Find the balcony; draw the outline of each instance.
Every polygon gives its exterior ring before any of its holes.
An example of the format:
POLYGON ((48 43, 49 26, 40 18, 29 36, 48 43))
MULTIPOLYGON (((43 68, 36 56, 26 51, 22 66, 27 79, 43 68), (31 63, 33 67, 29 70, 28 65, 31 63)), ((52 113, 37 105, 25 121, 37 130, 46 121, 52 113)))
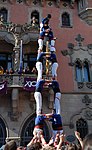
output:
POLYGON ((92 8, 86 8, 84 9, 80 11, 79 10, 79 15, 81 19, 85 21, 88 25, 92 25, 92 8))
MULTIPOLYGON (((22 75, 18 74, 17 74, 3 75, 5 74, 1 75, 0 76, 0 83, 5 82, 3 81, 7 81, 7 87, 12 88, 16 88, 14 87, 19 88, 24 87, 24 80, 25 78, 32 79, 32 81, 36 81, 37 77, 37 75, 35 74, 20 74, 22 75)), ((50 75, 46 76, 48 75, 43 75, 43 79, 46 79, 51 80, 52 77, 51 74, 50 75)))
POLYGON ((23 39, 23 44, 27 44, 28 42, 37 40, 37 39, 39 35, 39 25, 37 25, 37 24, 33 26, 30 24, 25 23, 24 25, 15 24, 13 23, 8 23, 4 22, 6 23, 0 21, 0 40, 5 40, 5 41, 14 45, 15 45, 17 40, 19 42, 20 39, 23 39))
POLYGON ((24 78, 35 78, 36 80, 37 76, 34 74, 21 74, 23 75, 16 74, 12 74, 10 75, 0 75, 0 83, 5 82, 3 81, 7 81, 7 87, 23 87, 24 85, 24 78))

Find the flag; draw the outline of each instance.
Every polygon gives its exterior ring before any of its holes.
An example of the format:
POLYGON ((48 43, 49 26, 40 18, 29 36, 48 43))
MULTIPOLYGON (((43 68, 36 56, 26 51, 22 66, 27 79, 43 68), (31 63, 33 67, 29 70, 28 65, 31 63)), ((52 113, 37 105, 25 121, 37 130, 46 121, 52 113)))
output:
POLYGON ((37 83, 37 79, 35 78, 24 78, 24 87, 23 88, 28 91, 32 92, 35 91, 36 83, 37 83))
POLYGON ((23 65, 23 59, 22 61, 23 57, 23 49, 22 44, 23 46, 23 41, 21 39, 20 48, 20 58, 19 71, 20 75, 22 73, 23 65))
POLYGON ((5 81, 1 83, 0 84, 0 93, 6 93, 7 89, 7 82, 5 81))

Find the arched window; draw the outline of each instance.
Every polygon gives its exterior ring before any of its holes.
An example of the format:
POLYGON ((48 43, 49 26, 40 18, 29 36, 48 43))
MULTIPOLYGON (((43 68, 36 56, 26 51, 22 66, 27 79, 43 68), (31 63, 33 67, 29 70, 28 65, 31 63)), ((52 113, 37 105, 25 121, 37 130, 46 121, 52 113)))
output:
POLYGON ((62 14, 62 26, 67 26, 65 27, 70 26, 70 17, 68 13, 66 12, 62 14))
POLYGON ((36 24, 39 25, 39 12, 35 10, 35 12, 34 10, 31 14, 31 25, 33 21, 33 17, 35 17, 36 21, 36 24))
POLYGON ((0 67, 1 65, 4 69, 5 72, 7 68, 9 70, 11 67, 12 69, 12 54, 6 53, 7 54, 3 53, 0 53, 0 67))
POLYGON ((88 126, 86 121, 82 118, 80 118, 76 123, 76 128, 79 133, 80 133, 80 137, 83 139, 88 133, 88 126))
POLYGON ((76 70, 75 68, 76 72, 76 78, 77 82, 83 82, 83 77, 82 70, 82 66, 80 62, 78 61, 76 61, 76 70))
POLYGON ((0 16, 3 16, 4 22, 7 22, 7 17, 8 13, 6 9, 5 8, 1 8, 3 9, 0 9, 0 16))
POLYGON ((84 64, 84 80, 85 82, 89 82, 90 80, 89 65, 87 61, 85 61, 84 64))
POLYGON ((4 123, 2 119, 0 117, 0 147, 5 144, 6 136, 6 128, 4 123))
POLYGON ((29 68, 32 72, 33 67, 35 67, 36 62, 36 58, 37 54, 25 54, 23 60, 23 64, 24 70, 28 65, 29 67, 29 68))
POLYGON ((75 67, 76 65, 75 69, 76 67, 75 71, 76 69, 76 78, 77 82, 90 82, 90 76, 89 67, 89 63, 86 61, 85 60, 83 64, 81 61, 77 60, 75 64, 76 64, 75 67))
MULTIPOLYGON (((35 122, 35 114, 31 116, 25 123, 22 129, 21 136, 21 145, 22 145, 26 146, 32 138, 33 137, 33 133, 35 122)), ((46 122, 44 122, 44 129, 43 127, 44 136, 47 142, 49 141, 50 137, 48 128, 46 122)))

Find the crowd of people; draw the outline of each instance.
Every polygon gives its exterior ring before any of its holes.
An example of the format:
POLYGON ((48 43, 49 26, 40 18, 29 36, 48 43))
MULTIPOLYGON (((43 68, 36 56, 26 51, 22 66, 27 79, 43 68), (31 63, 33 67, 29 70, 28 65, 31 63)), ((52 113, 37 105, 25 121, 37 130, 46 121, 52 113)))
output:
MULTIPOLYGON (((37 71, 35 65, 32 69, 32 70, 28 67, 30 66, 26 66, 22 71, 21 74, 37 74, 37 71)), ((14 69, 13 68, 7 69, 4 71, 4 69, 1 65, 0 67, 0 75, 10 75, 15 73, 14 69)))
POLYGON ((36 134, 32 139, 27 145, 28 146, 23 147, 25 146, 17 146, 17 145, 16 141, 12 140, 8 142, 0 148, 0 150, 92 150, 92 134, 88 134, 84 139, 83 141, 80 137, 80 136, 79 132, 75 131, 75 136, 78 141, 76 145, 76 143, 70 143, 65 140, 65 136, 66 135, 62 134, 59 136, 58 134, 54 143, 56 144, 52 144, 51 139, 47 144, 42 134, 40 134, 39 138, 36 134))

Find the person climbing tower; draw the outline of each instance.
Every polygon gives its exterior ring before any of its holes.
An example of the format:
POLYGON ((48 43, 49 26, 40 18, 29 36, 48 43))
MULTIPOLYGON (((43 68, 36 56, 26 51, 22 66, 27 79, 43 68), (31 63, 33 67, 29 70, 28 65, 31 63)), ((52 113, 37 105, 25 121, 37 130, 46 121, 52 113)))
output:
POLYGON ((50 53, 52 54, 48 56, 48 54, 46 58, 51 62, 51 72, 52 78, 53 80, 57 80, 57 72, 58 64, 57 60, 56 55, 55 53, 50 53))
POLYGON ((59 86, 59 84, 56 80, 52 80, 51 84, 50 82, 49 84, 49 88, 50 86, 53 90, 54 94, 54 108, 56 112, 56 114, 60 114, 61 112, 60 104, 61 94, 59 86))
POLYGON ((45 80, 42 79, 38 81, 36 85, 34 96, 34 97, 36 101, 36 114, 37 116, 41 114, 42 110, 42 95, 43 85, 45 84, 45 80))
POLYGON ((55 109, 54 108, 52 113, 51 116, 49 115, 50 117, 49 121, 53 122, 52 123, 52 137, 50 141, 49 140, 49 145, 51 145, 53 143, 56 148, 57 144, 58 139, 59 141, 59 137, 63 132, 62 119, 61 115, 56 113, 55 109))
POLYGON ((40 24, 40 33, 38 41, 39 47, 38 49, 41 51, 43 51, 43 41, 45 36, 47 36, 49 38, 50 46, 50 51, 54 51, 53 50, 55 51, 54 44, 55 46, 55 40, 51 27, 49 26, 49 22, 51 18, 51 14, 49 14, 44 18, 43 18, 41 23, 40 24))
POLYGON ((50 53, 42 52, 38 52, 38 54, 36 64, 36 68, 38 73, 37 77, 37 81, 41 80, 42 79, 43 69, 43 62, 45 58, 46 60, 46 56, 47 54, 50 55, 50 53))
POLYGON ((36 85, 34 96, 34 97, 36 101, 36 115, 38 116, 42 114, 42 96, 43 86, 47 86, 50 81, 48 80, 46 80, 42 79, 38 81, 36 85))

